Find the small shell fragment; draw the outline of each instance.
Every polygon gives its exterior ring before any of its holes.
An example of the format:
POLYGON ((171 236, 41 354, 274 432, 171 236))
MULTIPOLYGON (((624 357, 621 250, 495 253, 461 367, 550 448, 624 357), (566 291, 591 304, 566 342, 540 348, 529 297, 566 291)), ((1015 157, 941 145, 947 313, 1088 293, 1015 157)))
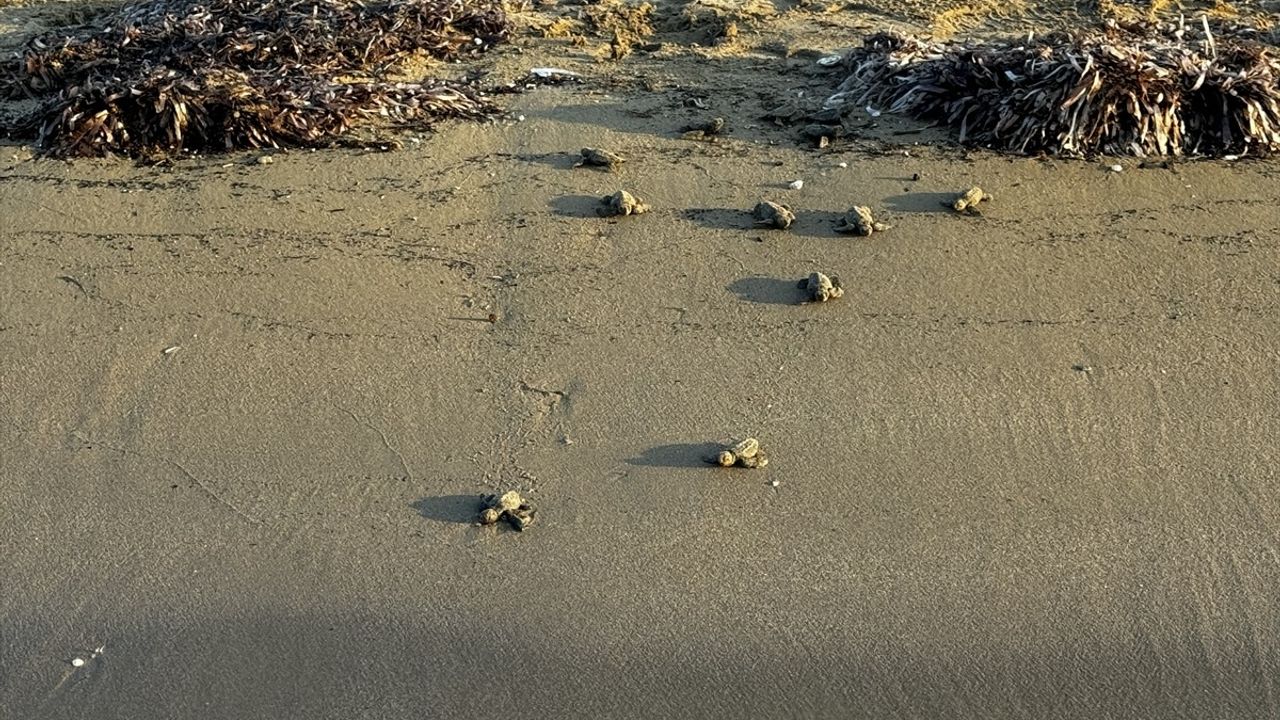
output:
POLYGON ((788 229, 795 220, 795 215, 788 206, 768 201, 761 201, 753 208, 752 213, 755 225, 780 229, 788 229))
POLYGON ((1108 171, 1115 173, 1121 173, 1124 169, 1122 165, 1118 164, 1113 164, 1108 166, 1108 171))
POLYGON ((804 186, 804 181, 801 179, 797 179, 789 183, 788 187, 792 190, 801 190, 804 186))
POLYGON ((71 665, 74 667, 81 667, 85 665, 85 659, 78 657, 71 660, 71 665))

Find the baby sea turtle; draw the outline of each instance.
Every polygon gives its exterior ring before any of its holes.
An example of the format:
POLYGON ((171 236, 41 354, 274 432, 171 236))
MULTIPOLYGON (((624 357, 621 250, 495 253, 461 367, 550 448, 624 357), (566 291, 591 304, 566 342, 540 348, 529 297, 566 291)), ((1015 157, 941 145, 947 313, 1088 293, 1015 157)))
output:
POLYGON ((685 126, 681 130, 682 138, 692 140, 713 140, 723 133, 726 123, 724 117, 716 117, 708 121, 685 126))
POLYGON ((797 287, 808 292, 809 302, 825 302, 830 299, 842 297, 844 291, 837 276, 828 276, 820 272, 813 272, 810 276, 799 281, 797 287))
POLYGON ((492 525, 505 518, 517 531, 522 531, 534 522, 535 509, 516 491, 509 491, 500 495, 487 495, 482 497, 482 506, 479 518, 479 522, 484 525, 492 525))
POLYGON ((706 459, 707 462, 724 467, 736 466, 751 469, 756 469, 766 467, 769 461, 767 455, 756 438, 746 438, 724 447, 714 455, 706 459))
POLYGON ((886 231, 892 227, 888 224, 874 220, 870 208, 863 206, 855 206, 842 218, 838 221, 834 229, 838 232, 855 234, 861 236, 869 236, 876 231, 886 231))
POLYGON ((816 147, 823 148, 827 147, 830 142, 843 136, 844 132, 843 126, 837 125, 828 125, 816 123, 805 125, 800 131, 800 135, 805 139, 814 143, 816 147))
POLYGON ((761 201, 754 207, 752 214, 755 225, 780 229, 787 229, 796 220, 793 212, 788 206, 768 201, 761 201))
POLYGON ((580 152, 581 158, 575 163, 573 167, 593 166, 606 168, 612 172, 617 170, 620 165, 625 162, 624 158, 614 153, 602 149, 592 148, 582 148, 580 152))
POLYGON ((616 216, 638 215, 649 211, 649 206, 639 199, 627 192, 621 190, 611 195, 602 197, 601 202, 602 206, 598 211, 600 215, 605 217, 616 216))
POLYGON ((985 192, 979 187, 975 186, 966 191, 955 199, 949 206, 955 211, 959 213, 976 214, 982 214, 978 207, 979 203, 993 200, 993 196, 985 192))

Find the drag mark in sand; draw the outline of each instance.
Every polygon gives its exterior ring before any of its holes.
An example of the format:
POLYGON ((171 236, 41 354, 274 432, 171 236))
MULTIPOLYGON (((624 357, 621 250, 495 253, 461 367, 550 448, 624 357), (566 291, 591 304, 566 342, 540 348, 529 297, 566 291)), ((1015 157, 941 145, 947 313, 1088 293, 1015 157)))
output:
POLYGON ((403 455, 392 445, 384 432, 369 421, 361 418, 352 411, 344 407, 332 403, 334 408, 348 415, 356 423, 375 432, 380 438, 385 449, 395 456, 405 475, 410 480, 414 479, 414 474, 403 455))
POLYGON ((70 434, 88 448, 98 446, 121 454, 159 462, 169 466, 182 474, 205 494, 243 519, 253 524, 262 524, 262 521, 243 511, 236 505, 222 496, 179 462, 165 457, 151 455, 129 448, 98 441, 88 438, 76 430, 70 434))

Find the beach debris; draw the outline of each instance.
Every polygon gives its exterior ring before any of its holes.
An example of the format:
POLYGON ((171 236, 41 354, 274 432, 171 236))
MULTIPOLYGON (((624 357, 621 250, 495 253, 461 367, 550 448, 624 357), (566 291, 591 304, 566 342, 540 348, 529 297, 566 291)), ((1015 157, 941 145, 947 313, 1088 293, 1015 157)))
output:
POLYGON ((530 75, 535 78, 544 80, 578 78, 582 76, 578 73, 563 69, 551 67, 535 67, 530 70, 530 75))
POLYGON ((938 42, 887 32, 871 35, 846 60, 851 73, 825 103, 826 108, 878 108, 951 127, 961 143, 1020 153, 1161 156, 1238 154, 1245 151, 1265 153, 1280 150, 1280 54, 1259 28, 1227 20, 1211 22, 1203 15, 1198 24, 1185 21, 1114 24, 1104 32, 1052 33, 979 42, 938 42))
POLYGON ((684 126, 681 130, 682 138, 692 140, 714 140, 723 133, 726 123, 724 117, 716 117, 704 122, 684 126))
POLYGON ((619 60, 630 54, 634 46, 642 46, 654 32, 653 21, 656 7, 647 2, 633 2, 629 0, 597 0, 584 5, 580 13, 580 19, 586 29, 594 35, 609 38, 608 45, 600 50, 596 55, 612 60, 619 60))
POLYGON ((607 168, 610 172, 616 172, 620 165, 625 162, 625 158, 606 150, 595 148, 582 148, 580 152, 581 157, 572 167, 594 166, 607 168))
POLYGON ((758 0, 744 0, 727 4, 721 0, 691 0, 682 3, 679 14, 669 15, 664 23, 664 31, 688 34, 690 40, 698 45, 711 46, 730 46, 737 41, 743 28, 753 27, 763 18, 773 14, 775 10, 772 4, 758 0))
POLYGON ((761 201, 751 210, 755 226, 770 227, 777 229, 788 229, 795 220, 794 212, 787 206, 769 201, 761 201))
POLYGON ((86 662, 82 657, 76 657, 71 660, 71 666, 78 668, 84 666, 86 662))
MULTIPOLYGON (((448 62, 475 55, 506 39, 511 26, 498 0, 312 0, 304 4, 256 0, 148 0, 114 9, 90 24, 53 30, 29 41, 13 59, 0 61, 0 98, 33 100, 26 112, 0 119, 0 130, 15 137, 32 138, 50 154, 69 156, 125 155, 159 157, 183 151, 222 151, 283 146, 326 146, 353 135, 376 135, 400 128, 428 129, 437 118, 454 117, 478 119, 496 116, 497 108, 468 81, 401 82, 397 74, 407 60, 421 56, 448 62)), ((343 141, 366 145, 368 138, 343 141)))
POLYGON ((650 207, 641 200, 624 190, 620 190, 611 195, 600 198, 602 206, 598 212, 604 217, 638 215, 650 211, 650 207))
POLYGON ((165 348, 161 351, 165 355, 170 355, 180 350, 183 347, 179 345, 174 345, 165 348))
POLYGON ((829 300, 842 297, 844 292, 838 276, 828 276, 820 272, 813 272, 806 278, 801 279, 797 284, 798 288, 806 291, 808 298, 807 302, 825 302, 829 300))
POLYGON ((801 179, 796 179, 788 184, 789 189, 798 191, 804 187, 804 181, 801 179))
MULTIPOLYGON (((557 86, 572 83, 583 83, 583 76, 579 73, 559 68, 547 67, 532 68, 522 82, 525 89, 530 89, 542 86, 557 86)), ((515 91, 516 84, 512 83, 509 87, 511 91, 515 91)))
POLYGON ((751 469, 763 468, 768 465, 769 460, 767 454, 761 447, 759 441, 755 438, 749 437, 731 443, 722 447, 718 452, 705 460, 709 463, 725 467, 735 466, 751 469))
POLYGON ((1119 164, 1110 164, 1107 168, 1110 172, 1115 173, 1121 173, 1124 169, 1123 165, 1119 164))
POLYGON ((838 54, 836 55, 830 55, 819 58, 815 63, 821 67, 832 67, 839 64, 844 58, 844 56, 838 54))
POLYGON ((952 203, 942 203, 958 213, 973 214, 982 214, 978 207, 979 203, 992 201, 994 196, 984 191, 979 187, 975 186, 962 193, 952 203))
POLYGON ((875 220, 869 207, 861 206, 855 206, 848 211, 845 216, 838 220, 834 228, 837 232, 869 237, 873 232, 881 232, 889 230, 892 226, 886 223, 875 220))
POLYGON ((486 495, 481 498, 482 506, 479 517, 480 525, 493 525, 501 520, 505 520, 518 531, 522 531, 533 523, 536 511, 530 503, 522 497, 519 492, 512 490, 499 495, 495 494, 486 495))

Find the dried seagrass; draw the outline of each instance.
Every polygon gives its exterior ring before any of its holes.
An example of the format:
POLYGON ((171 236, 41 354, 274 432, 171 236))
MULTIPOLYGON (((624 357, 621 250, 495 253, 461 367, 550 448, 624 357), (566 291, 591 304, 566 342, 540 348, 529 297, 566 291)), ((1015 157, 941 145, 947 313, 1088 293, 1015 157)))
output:
POLYGON ((32 137, 52 153, 63 155, 155 155, 187 150, 226 150, 287 145, 312 146, 332 143, 356 127, 428 127, 432 119, 447 117, 482 118, 496 109, 468 84, 433 81, 421 83, 394 82, 396 64, 416 54, 448 60, 483 51, 506 38, 509 24, 497 0, 305 0, 289 3, 272 0, 155 0, 120 8, 89 26, 33 38, 17 58, 0 64, 0 97, 37 99, 36 110, 0 129, 17 137, 32 137))
POLYGON ((935 43, 888 33, 875 34, 845 59, 851 73, 825 105, 831 109, 877 108, 943 124, 956 130, 961 143, 1023 153, 1043 152, 1070 155, 1119 154, 1172 156, 1269 153, 1280 149, 1280 67, 1275 48, 1260 41, 1259 32, 1242 26, 1211 26, 1203 17, 1199 22, 1110 28, 1105 34, 1056 34, 975 44, 935 43))

